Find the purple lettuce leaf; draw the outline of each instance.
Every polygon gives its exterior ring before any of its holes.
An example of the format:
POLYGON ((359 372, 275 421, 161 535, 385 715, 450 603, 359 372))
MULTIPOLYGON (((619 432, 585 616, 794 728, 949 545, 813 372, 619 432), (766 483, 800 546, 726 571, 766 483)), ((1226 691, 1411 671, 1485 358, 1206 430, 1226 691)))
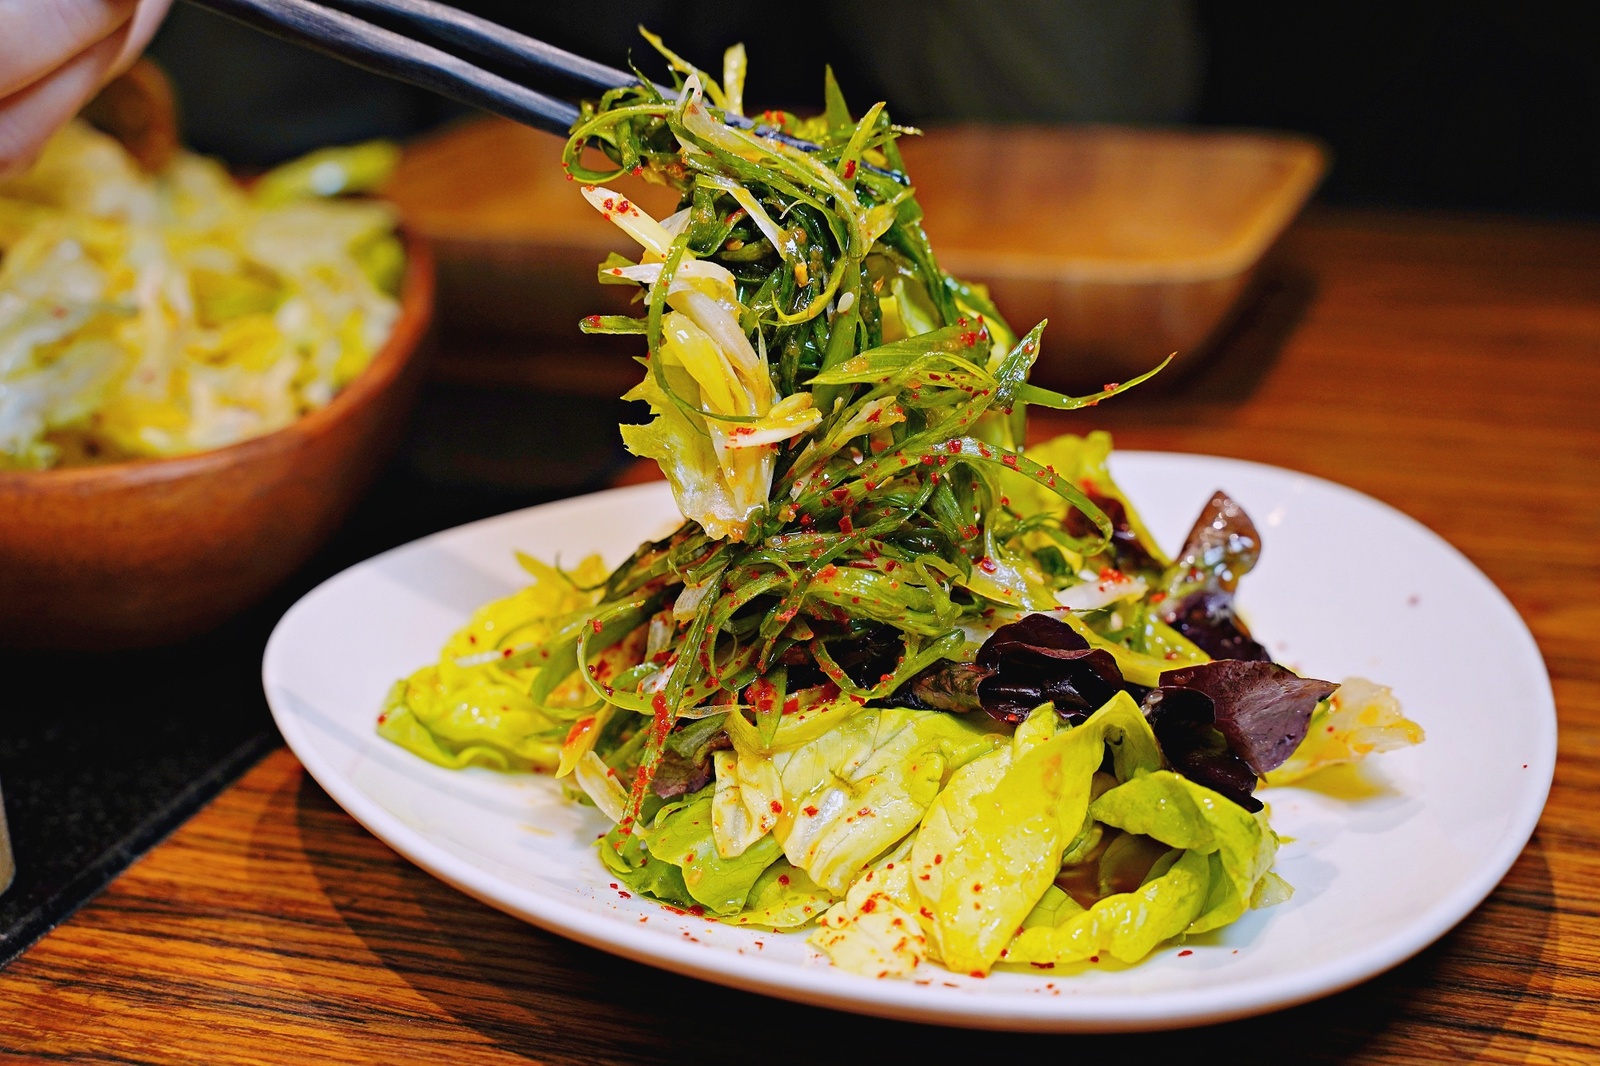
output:
POLYGON ((1033 614, 998 628, 981 646, 974 662, 941 662, 919 673, 885 701, 891 705, 965 713, 980 709, 1003 723, 1017 724, 1042 703, 1051 702, 1061 718, 1080 722, 1119 691, 1129 690, 1138 698, 1144 690, 1126 683, 1110 652, 1090 648, 1087 642, 1067 624, 1044 614, 1033 614))
POLYGON ((662 799, 669 800, 697 791, 709 784, 714 775, 713 764, 709 754, 697 761, 682 755, 670 748, 663 751, 650 787, 662 799))
POLYGON ((1232 593, 1215 588, 1198 588, 1166 611, 1163 621, 1214 659, 1222 660, 1271 661, 1271 654, 1252 637, 1247 628, 1235 613, 1232 593))
POLYGON ((994 672, 977 684, 977 693, 983 709, 998 720, 1011 723, 1021 722, 1034 708, 1047 701, 1053 703, 1058 714, 1070 721, 1081 721, 1127 686, 1112 655, 1103 649, 1091 649, 1086 640, 1064 622, 1044 614, 1032 614, 998 628, 979 649, 974 664, 994 672))
POLYGON ((1220 490, 1214 493, 1193 525, 1183 547, 1165 579, 1162 620, 1215 659, 1270 661, 1271 655, 1252 638, 1246 626, 1237 618, 1233 597, 1240 578, 1255 566, 1260 554, 1261 540, 1252 520, 1236 502, 1220 490))
POLYGON ((1277 663, 1230 660, 1218 661, 1161 673, 1159 690, 1180 689, 1201 694, 1211 703, 1213 723, 1232 750, 1260 777, 1281 765, 1304 740, 1316 704, 1331 695, 1339 686, 1325 681, 1302 677, 1277 663))
MULTIPOLYGON (((1113 533, 1109 550, 1118 569, 1129 574, 1161 572, 1162 566, 1153 556, 1133 528, 1123 501, 1113 496, 1105 496, 1085 488, 1085 494, 1091 502, 1098 506, 1112 523, 1113 533)), ((1063 531, 1080 538, 1095 538, 1100 533, 1085 514, 1070 508, 1063 522, 1063 531)))
POLYGON ((1196 519, 1177 558, 1174 569, 1201 572, 1209 577, 1209 583, 1229 592, 1234 591, 1240 578, 1255 566, 1259 558, 1261 545, 1258 531, 1245 511, 1227 494, 1218 489, 1196 519))
POLYGON ((1198 690, 1181 688, 1156 688, 1145 696, 1142 708, 1166 759, 1175 772, 1222 795, 1253 813, 1264 805, 1251 794, 1258 783, 1258 776, 1240 756, 1229 748, 1227 738, 1215 727, 1213 706, 1208 696, 1198 690))

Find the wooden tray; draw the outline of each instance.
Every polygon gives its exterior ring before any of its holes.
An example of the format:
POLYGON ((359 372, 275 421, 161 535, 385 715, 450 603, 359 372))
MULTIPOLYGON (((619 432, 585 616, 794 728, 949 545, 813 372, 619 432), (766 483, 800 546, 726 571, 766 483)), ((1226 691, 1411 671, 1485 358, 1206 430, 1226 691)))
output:
MULTIPOLYGON (((987 285, 1001 310, 1019 330, 1049 319, 1035 381, 1060 387, 1091 388, 1132 376, 1175 352, 1175 364, 1198 359, 1230 316, 1270 247, 1315 189, 1326 168, 1327 155, 1319 144, 1295 135, 1242 131, 1154 130, 1080 127, 939 127, 901 143, 937 255, 951 273, 987 285)), ((440 260, 440 315, 445 320, 542 344, 573 344, 582 315, 622 309, 623 290, 595 284, 595 266, 608 250, 633 251, 625 239, 588 207, 559 168, 560 140, 495 118, 467 123, 412 145, 390 191, 412 224, 434 241, 440 260)), ((629 178, 616 184, 648 210, 666 214, 676 206, 672 191, 629 178)))

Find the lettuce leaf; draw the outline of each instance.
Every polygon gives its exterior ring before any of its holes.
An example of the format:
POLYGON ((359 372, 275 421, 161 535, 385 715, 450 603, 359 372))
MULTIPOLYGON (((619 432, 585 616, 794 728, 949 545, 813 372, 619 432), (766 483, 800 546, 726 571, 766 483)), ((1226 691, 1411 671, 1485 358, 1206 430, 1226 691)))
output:
POLYGON ((735 914, 744 908, 747 899, 759 877, 779 857, 780 847, 770 836, 756 842, 737 856, 725 857, 719 853, 712 835, 712 793, 703 789, 686 804, 663 808, 652 827, 643 834, 645 846, 653 858, 678 867, 681 871, 684 886, 693 900, 718 915, 735 914))
POLYGON ((1287 760, 1267 774, 1265 780, 1269 786, 1289 784, 1329 766, 1358 762, 1369 755, 1420 743, 1425 738, 1422 727, 1405 716, 1391 689, 1361 677, 1351 677, 1343 680, 1336 692, 1313 712, 1305 739, 1287 760))
MULTIPOLYGON (((950 771, 1007 742, 1007 737, 985 731, 981 724, 938 712, 885 708, 826 711, 838 722, 816 736, 805 736, 803 724, 781 723, 772 751, 761 751, 752 726, 731 729, 737 755, 734 776, 747 822, 739 825, 730 807, 723 810, 725 853, 739 846, 733 840, 768 826, 791 863, 807 872, 820 887, 841 896, 866 866, 916 828, 950 771)), ((727 780, 725 760, 719 760, 719 783, 727 780)))
POLYGON ((377 728, 379 734, 435 764, 456 770, 472 764, 502 771, 553 770, 558 762, 564 727, 536 709, 523 691, 507 683, 481 679, 452 688, 441 683, 437 667, 424 667, 393 687, 377 728))
POLYGON ((1172 847, 1209 856, 1211 871, 1205 903, 1184 932, 1201 933, 1233 922, 1250 907, 1256 886, 1271 868, 1279 842, 1262 812, 1251 813, 1227 798, 1176 773, 1162 770, 1136 777, 1102 794, 1093 804, 1089 813, 1097 820, 1129 832, 1147 835, 1172 847))
MULTIPOLYGON (((987 973, 1055 878, 1064 852, 1086 827, 1093 776, 1106 759, 1108 745, 1119 782, 1158 770, 1162 759, 1154 737, 1132 697, 1120 692, 1080 725, 1065 729, 1030 747, 1007 768, 999 756, 971 767, 942 794, 928 814, 912 854, 912 882, 934 913, 933 940, 946 965, 957 972, 987 973)), ((1047 716, 1032 715, 1023 728, 1055 721, 1053 709, 1047 716)))
POLYGON ((534 581, 511 595, 483 604, 449 639, 435 664, 421 668, 392 688, 376 727, 379 734, 433 763, 453 769, 476 765, 503 771, 555 771, 559 766, 562 743, 571 724, 559 716, 561 706, 577 706, 591 698, 579 679, 561 686, 544 706, 533 701, 528 691, 546 667, 529 650, 549 638, 561 621, 590 606, 595 596, 581 590, 603 579, 606 571, 598 555, 587 557, 568 574, 526 556, 520 559, 534 581))
POLYGON ((1023 923, 1023 928, 1005 953, 1006 963, 1026 963, 1042 968, 1082 961, 1107 953, 1122 963, 1133 963, 1145 957, 1160 943, 1184 932, 1194 923, 1206 903, 1211 877, 1209 857, 1199 851, 1172 852, 1175 861, 1159 863, 1151 877, 1135 891, 1108 896, 1085 910, 1054 885, 1023 923))
POLYGON ((802 870, 780 857, 762 872, 748 894, 744 909, 736 914, 719 916, 719 920, 729 924, 779 930, 794 929, 817 921, 835 901, 835 897, 820 887, 802 870))
POLYGON ((907 839, 852 884, 845 899, 834 905, 823 918, 823 927, 811 935, 810 942, 829 957, 839 968, 872 977, 903 976, 913 971, 930 952, 927 931, 917 909, 916 894, 910 883, 910 866, 907 860, 915 840, 907 839))

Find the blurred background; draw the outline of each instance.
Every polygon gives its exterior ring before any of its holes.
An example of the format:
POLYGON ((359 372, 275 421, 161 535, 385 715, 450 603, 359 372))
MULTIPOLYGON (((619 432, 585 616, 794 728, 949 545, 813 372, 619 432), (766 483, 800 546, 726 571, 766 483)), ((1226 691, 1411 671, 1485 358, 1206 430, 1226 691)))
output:
MULTIPOLYGON (((859 107, 884 99, 900 122, 1094 122, 1278 128, 1314 135, 1330 147, 1333 163, 1317 199, 1334 204, 1422 207, 1593 218, 1600 214, 1600 5, 1565 3, 1357 3, 1311 0, 1286 5, 1210 0, 828 0, 775 14, 771 4, 725 0, 621 0, 608 4, 534 3, 523 0, 463 0, 454 5, 619 67, 632 56, 659 70, 636 28, 646 24, 689 60, 716 71, 724 47, 742 40, 751 56, 747 98, 756 106, 816 110, 823 63, 831 63, 848 98, 859 107)), ((152 50, 178 84, 190 144, 242 166, 267 165, 317 146, 373 136, 408 137, 463 116, 465 109, 430 94, 359 71, 178 2, 152 50)))

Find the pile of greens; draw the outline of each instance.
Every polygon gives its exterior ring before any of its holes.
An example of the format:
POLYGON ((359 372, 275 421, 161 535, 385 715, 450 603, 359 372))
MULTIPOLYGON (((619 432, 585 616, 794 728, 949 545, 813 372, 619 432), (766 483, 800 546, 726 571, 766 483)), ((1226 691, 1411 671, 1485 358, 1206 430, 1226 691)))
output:
POLYGON ((554 770, 613 821, 600 855, 617 878, 665 904, 765 929, 818 925, 812 940, 842 966, 867 974, 905 974, 926 958, 977 975, 1000 963, 1053 967, 1109 954, 1133 962, 1170 937, 1216 928, 1288 892, 1270 871, 1277 843, 1254 789, 1293 754, 1297 773, 1421 737, 1382 688, 1366 686, 1361 708, 1341 707, 1336 688, 1273 663, 1232 609, 1235 587, 1260 552, 1254 525, 1225 493, 1213 496, 1175 559, 1164 554, 1108 472, 1110 439, 1097 432, 1022 449, 1027 406, 1072 410, 1095 404, 1149 376, 1074 398, 1029 383, 1045 324, 1016 335, 982 290, 939 269, 895 141, 908 134, 877 104, 855 119, 828 73, 823 114, 742 116, 743 49, 730 49, 720 83, 653 41, 674 71, 671 94, 641 79, 584 107, 563 159, 588 200, 641 246, 638 262, 614 254, 600 266, 600 282, 639 287, 637 316, 591 316, 585 331, 643 336, 645 378, 627 397, 648 403, 653 421, 621 428, 630 450, 658 461, 686 521, 609 572, 594 558, 568 574, 527 558, 532 585, 479 611, 432 665, 396 685, 378 729, 442 765, 554 770), (604 185, 628 174, 673 187, 681 209, 659 221, 604 185))

